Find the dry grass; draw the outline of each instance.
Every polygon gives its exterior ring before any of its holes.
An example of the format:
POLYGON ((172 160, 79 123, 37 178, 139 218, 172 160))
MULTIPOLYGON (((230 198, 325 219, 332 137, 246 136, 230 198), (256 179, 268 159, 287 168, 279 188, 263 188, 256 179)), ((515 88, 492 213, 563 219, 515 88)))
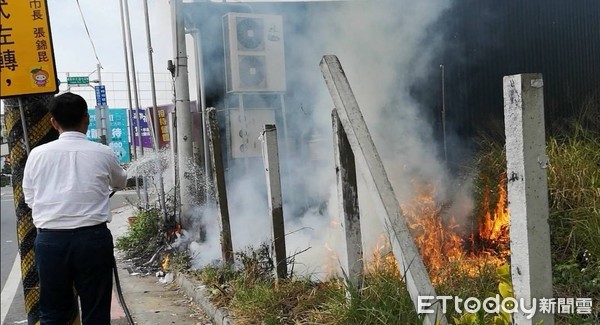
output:
MULTIPOLYGON (((595 309, 595 320, 579 316, 571 316, 557 315, 557 324, 585 324, 600 320, 600 308, 596 299, 600 296, 600 124, 598 120, 600 115, 600 104, 594 109, 589 107, 582 119, 586 125, 577 122, 563 123, 560 131, 555 131, 554 136, 547 140, 547 154, 549 158, 548 177, 548 187, 550 214, 549 219, 551 235, 554 293, 555 297, 589 297, 596 298, 595 309)), ((484 192, 489 189, 506 170, 505 155, 504 148, 496 141, 486 139, 481 142, 483 150, 477 161, 479 175, 476 184, 476 197, 481 198, 484 192)), ((485 209, 484 200, 477 199, 479 212, 485 209)), ((496 205, 494 196, 487 204, 496 205)))
MULTIPOLYGON (((365 287, 359 291, 348 287, 352 299, 347 299, 347 293, 343 280, 338 278, 323 282, 316 282, 306 278, 293 278, 276 284, 272 277, 272 265, 265 261, 264 253, 245 252, 235 269, 206 268, 196 273, 201 281, 213 288, 214 301, 217 305, 226 306, 234 313, 237 324, 419 324, 419 320, 396 267, 393 263, 385 263, 370 269, 364 280, 365 287)), ((548 140, 547 150, 550 161, 548 173, 550 217, 555 297, 595 297, 595 316, 582 316, 578 315, 556 316, 557 324, 592 324, 600 320, 600 308, 597 300, 600 295, 600 127, 590 129, 588 118, 586 127, 576 124, 548 140)), ((465 268, 465 261, 447 264, 441 272, 446 275, 446 280, 436 286, 437 294, 485 298, 498 292, 496 268, 497 264, 476 263, 471 266, 477 270, 465 268)), ((499 197, 493 192, 488 201, 479 200, 485 192, 495 187, 505 174, 506 164, 503 146, 496 141, 485 140, 476 164, 478 173, 475 197, 479 203, 475 212, 476 216, 498 204, 499 197)), ((451 322, 454 315, 450 314, 448 318, 451 322)))

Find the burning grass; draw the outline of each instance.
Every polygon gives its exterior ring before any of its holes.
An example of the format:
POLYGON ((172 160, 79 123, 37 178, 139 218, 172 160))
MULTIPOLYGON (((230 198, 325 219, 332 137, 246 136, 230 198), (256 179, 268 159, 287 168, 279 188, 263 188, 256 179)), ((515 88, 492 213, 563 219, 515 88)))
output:
POLYGON ((443 266, 449 262, 460 260, 464 257, 463 240, 455 230, 458 225, 449 217, 447 222, 443 220, 442 215, 443 207, 434 200, 436 188, 428 184, 423 184, 413 181, 413 185, 418 189, 419 193, 411 202, 402 206, 402 209, 407 219, 407 222, 424 263, 433 276, 434 283, 437 279, 437 274, 443 266))
MULTIPOLYGON (((419 320, 408 295, 394 256, 389 253, 389 245, 383 237, 373 253, 374 259, 366 265, 364 287, 359 291, 354 288, 345 288, 343 279, 334 277, 325 281, 315 281, 306 277, 293 277, 276 283, 273 278, 273 262, 267 245, 236 254, 236 266, 228 269, 210 266, 198 271, 188 271, 186 260, 175 254, 163 260, 163 269, 185 270, 212 289, 214 304, 232 311, 238 324, 418 324, 419 320), (347 291, 353 299, 348 300, 347 291)), ((474 199, 473 224, 468 226, 458 224, 443 204, 436 201, 436 187, 413 180, 413 187, 419 191, 413 201, 401 206, 424 262, 429 271, 438 294, 483 298, 498 292, 497 266, 507 262, 509 255, 509 226, 504 148, 500 141, 486 139, 481 142, 481 150, 475 162, 474 199)), ((600 312, 597 299, 600 295, 600 133, 575 125, 568 133, 549 139, 547 150, 551 162, 548 169, 551 237, 552 245, 555 297, 594 297, 594 316, 569 316, 557 315, 557 324, 591 324, 600 320, 600 312)), ((121 239, 116 246, 130 254, 153 251, 155 237, 146 238, 143 233, 159 234, 158 216, 146 212, 147 221, 131 228, 129 239, 121 239)), ((451 323, 457 315, 451 314, 447 317, 451 323)))
MULTIPOLYGON (((293 278, 276 284, 272 277, 272 264, 259 262, 264 254, 246 253, 242 267, 236 271, 209 267, 196 272, 201 281, 213 287, 213 299, 216 305, 226 306, 233 312, 237 324, 416 324, 420 321, 414 310, 395 260, 386 241, 383 237, 376 248, 371 262, 367 263, 363 289, 348 288, 352 299, 348 299, 343 279, 337 278, 317 282, 304 278, 293 278)), ((421 191, 414 201, 402 207, 438 294, 484 298, 498 293, 497 266, 508 261, 509 251, 509 230, 504 149, 494 141, 483 141, 482 151, 476 163, 477 174, 474 187, 476 206, 474 212, 476 223, 469 229, 460 229, 451 216, 447 216, 444 207, 434 202, 435 188, 427 185, 415 184, 421 191)), ((575 128, 575 133, 567 137, 549 139, 548 150, 551 164, 548 170, 551 212, 550 220, 551 226, 555 297, 594 297, 595 315, 557 315, 556 324, 591 324, 598 321, 599 273, 600 199, 600 139, 597 134, 575 128)), ((470 321, 458 314, 448 314, 449 323, 465 324, 470 321)), ((494 315, 485 315, 474 324, 488 324, 494 315)))
MULTIPOLYGON (((435 201, 436 188, 429 184, 424 184, 414 181, 412 185, 418 189, 418 195, 411 201, 402 206, 412 235, 418 248, 422 259, 429 272, 434 284, 440 284, 447 280, 450 270, 475 277, 480 276, 479 271, 486 265, 498 266, 506 263, 509 252, 509 223, 506 190, 506 177, 501 174, 477 191, 481 203, 475 218, 478 222, 478 226, 468 229, 458 224, 453 216, 447 214, 443 205, 435 201)), ((479 182, 483 176, 478 175, 479 182)))
MULTIPOLYGON (((595 308, 591 317, 576 315, 556 315, 556 323, 561 324, 588 324, 600 322, 600 306, 597 301, 600 296, 600 123, 597 119, 600 114, 600 104, 592 112, 596 118, 596 122, 584 129, 580 123, 572 123, 569 128, 565 128, 547 141, 547 153, 549 158, 548 179, 550 213, 549 220, 550 226, 554 293, 555 297, 590 297, 594 299, 595 308)), ((478 170, 480 175, 476 188, 480 191, 475 194, 485 199, 479 201, 478 211, 484 211, 486 207, 496 205, 505 194, 500 189, 489 197, 489 202, 485 198, 485 189, 492 187, 498 176, 506 173, 504 148, 495 141, 487 140, 481 143, 485 149, 479 157, 478 170)), ((475 242, 475 246, 486 248, 491 242, 480 240, 475 242)), ((509 241, 491 244, 508 247, 509 241)))
MULTIPOLYGON (((232 311, 238 324, 418 324, 420 321, 416 314, 395 258, 390 252, 389 242, 382 236, 373 253, 373 259, 367 264, 363 288, 359 291, 354 288, 345 288, 343 279, 335 277, 323 282, 316 282, 303 278, 281 281, 276 284, 272 277, 273 264, 264 261, 269 261, 268 247, 264 245, 258 249, 236 254, 238 263, 237 270, 209 267, 196 273, 202 282, 213 286, 213 302, 232 311), (348 291, 353 299, 348 300, 348 291)), ((477 211, 480 226, 470 229, 461 229, 452 216, 447 215, 444 206, 435 201, 436 188, 431 185, 412 181, 419 194, 412 201, 402 206, 412 233, 424 262, 439 293, 484 298, 491 292, 497 292, 496 267, 506 262, 508 254, 508 215, 506 199, 506 179, 501 174, 494 174, 493 179, 478 193, 483 203, 477 211)))

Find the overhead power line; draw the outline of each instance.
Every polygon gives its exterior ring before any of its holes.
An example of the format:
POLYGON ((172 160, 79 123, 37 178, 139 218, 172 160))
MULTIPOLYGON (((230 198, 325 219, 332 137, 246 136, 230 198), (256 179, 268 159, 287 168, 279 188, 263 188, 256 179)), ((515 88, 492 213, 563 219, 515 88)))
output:
POLYGON ((83 13, 80 5, 79 0, 76 0, 77 5, 82 19, 83 23, 89 39, 96 59, 101 68, 102 66, 102 65, 98 57, 96 49, 90 33, 88 27, 83 13))

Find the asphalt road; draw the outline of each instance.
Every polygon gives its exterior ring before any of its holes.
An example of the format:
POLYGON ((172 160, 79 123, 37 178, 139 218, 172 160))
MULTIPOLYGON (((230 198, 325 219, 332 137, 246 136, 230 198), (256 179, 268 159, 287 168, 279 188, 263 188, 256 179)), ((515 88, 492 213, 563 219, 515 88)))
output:
POLYGON ((2 283, 1 304, 1 324, 27 324, 24 305, 23 288, 21 283, 20 260, 18 253, 18 249, 16 227, 16 220, 14 204, 13 200, 12 187, 9 186, 0 188, 0 196, 1 229, 0 233, 1 243, 1 279, 2 283))
MULTIPOLYGON (((0 276, 2 285, 1 302, 1 317, 0 322, 2 325, 23 324, 27 323, 24 305, 23 290, 21 281, 20 258, 18 254, 18 249, 16 229, 16 219, 12 191, 12 187, 8 186, 0 188, 1 199, 0 203, 1 213, 1 274, 0 276)), ((137 196, 135 191, 127 191, 123 192, 117 192, 110 200, 111 209, 115 209, 137 201, 137 196)))

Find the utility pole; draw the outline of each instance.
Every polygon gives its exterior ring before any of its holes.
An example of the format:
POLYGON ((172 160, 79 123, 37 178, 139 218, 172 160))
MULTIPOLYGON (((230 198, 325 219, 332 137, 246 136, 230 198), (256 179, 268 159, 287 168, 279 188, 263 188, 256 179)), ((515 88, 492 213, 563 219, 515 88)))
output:
POLYGON ((189 176, 186 172, 189 164, 193 162, 192 132, 192 121, 190 107, 187 53, 185 38, 185 28, 183 18, 181 14, 181 0, 171 0, 172 27, 173 31, 175 61, 175 73, 174 77, 175 89, 175 109, 176 115, 177 137, 178 172, 179 188, 181 203, 181 213, 185 215, 190 210, 192 200, 190 190, 191 180, 189 176))
MULTIPOLYGON (((125 16, 126 16, 127 33, 129 48, 129 55, 131 64, 131 68, 133 85, 133 92, 136 109, 138 136, 137 136, 140 149, 140 153, 143 158, 144 152, 142 141, 142 131, 141 126, 140 105, 137 84, 137 77, 136 73, 131 34, 130 19, 128 3, 128 0, 125 0, 124 3, 125 16)), ((144 198, 144 207, 148 208, 149 204, 149 200, 147 186, 147 179, 146 175, 142 175, 143 182, 144 198)))
MULTIPOLYGON (((122 34, 124 54, 126 75, 127 86, 128 102, 128 120, 133 116, 132 111, 133 106, 132 102, 131 91, 131 85, 129 69, 129 63, 127 47, 127 42, 126 23, 124 13, 124 7, 123 0, 120 0, 120 12, 122 28, 122 34)), ((137 162, 137 149, 135 143, 133 139, 135 135, 133 124, 134 123, 130 123, 130 134, 132 139, 131 142, 133 145, 133 157, 137 162)), ((135 185, 138 201, 141 201, 141 198, 139 184, 139 177, 135 174, 135 185)))
POLYGON ((159 199, 161 208, 165 222, 167 221, 167 217, 166 208, 164 186, 163 176, 161 168, 161 161, 159 153, 160 150, 159 145, 160 127, 158 121, 158 111, 156 98, 156 94, 154 73, 153 60, 150 30, 148 8, 148 0, 143 0, 144 7, 147 43, 148 47, 149 67, 151 87, 153 110, 152 114, 153 118, 153 122, 154 148, 156 156, 159 184, 159 199))

